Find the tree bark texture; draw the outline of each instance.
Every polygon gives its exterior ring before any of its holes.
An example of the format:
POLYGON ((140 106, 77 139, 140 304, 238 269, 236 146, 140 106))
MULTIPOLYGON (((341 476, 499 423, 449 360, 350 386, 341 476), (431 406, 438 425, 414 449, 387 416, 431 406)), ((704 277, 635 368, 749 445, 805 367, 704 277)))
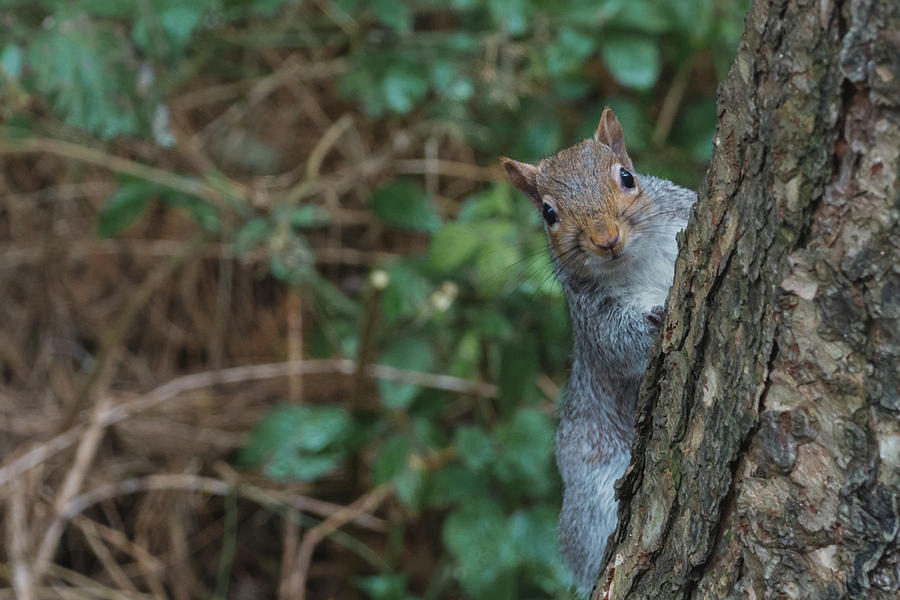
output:
POLYGON ((638 405, 638 430, 632 464, 621 483, 620 522, 592 598, 736 598, 899 598, 900 554, 898 547, 900 488, 900 162, 900 0, 757 0, 752 6, 735 63, 720 90, 718 132, 707 182, 684 236, 660 344, 652 355, 638 405))

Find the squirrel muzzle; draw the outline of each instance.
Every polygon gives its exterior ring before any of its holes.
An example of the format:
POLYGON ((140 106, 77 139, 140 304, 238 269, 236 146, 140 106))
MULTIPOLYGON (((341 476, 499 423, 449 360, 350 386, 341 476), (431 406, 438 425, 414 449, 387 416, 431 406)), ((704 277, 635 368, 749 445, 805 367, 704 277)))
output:
POLYGON ((586 243, 582 245, 592 253, 604 257, 616 257, 621 254, 625 244, 625 239, 622 231, 617 224, 613 223, 603 227, 585 233, 586 243))

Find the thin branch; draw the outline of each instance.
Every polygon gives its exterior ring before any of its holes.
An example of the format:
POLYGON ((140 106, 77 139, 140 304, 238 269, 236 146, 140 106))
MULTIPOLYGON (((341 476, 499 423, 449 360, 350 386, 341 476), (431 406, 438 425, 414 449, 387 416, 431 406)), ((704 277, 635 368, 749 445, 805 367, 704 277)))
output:
MULTIPOLYGON (((104 426, 115 424, 135 414, 149 410, 186 392, 211 386, 289 376, 293 374, 354 374, 357 362, 347 359, 322 359, 251 365, 215 371, 203 372, 176 378, 129 402, 108 407, 99 416, 99 421, 104 426)), ((496 397, 498 392, 496 385, 450 376, 405 370, 383 365, 372 365, 367 370, 370 376, 380 379, 490 398, 496 397)), ((83 434, 84 426, 76 426, 0 467, 0 487, 70 446, 83 434)))
POLYGON ((317 545, 329 535, 345 524, 353 520, 358 514, 372 512, 391 494, 391 486, 384 484, 371 490, 348 506, 343 508, 321 523, 309 530, 303 538, 291 576, 289 580, 288 589, 284 600, 305 600, 305 586, 313 553, 317 545))
POLYGON ((663 102, 657 121, 657 125, 651 137, 651 142, 654 147, 661 147, 667 139, 672 127, 680 105, 687 88, 688 78, 693 67, 695 57, 693 56, 681 64, 675 75, 663 102))
MULTIPOLYGON (((51 154, 64 158, 86 163, 155 183, 167 188, 207 200, 221 209, 225 209, 223 201, 223 192, 217 187, 197 178, 177 174, 108 153, 98 149, 56 139, 35 137, 22 139, 0 139, 0 153, 19 154, 51 154)), ((248 190, 234 183, 229 191, 244 198, 248 197, 248 190)))
POLYGON ((26 558, 28 553, 29 541, 27 514, 25 503, 26 485, 13 486, 9 498, 6 518, 7 550, 9 554, 9 569, 11 573, 10 579, 17 598, 21 600, 34 600, 34 579, 31 567, 26 558))
MULTIPOLYGON (((123 240, 94 240, 70 244, 65 247, 65 258, 73 260, 103 254, 123 254, 158 257, 176 256, 183 248, 183 243, 175 240, 123 240)), ((317 264, 340 264, 356 266, 375 266, 399 258, 398 254, 388 252, 355 250, 351 248, 325 246, 312 248, 317 264)), ((0 271, 41 263, 59 251, 61 247, 45 244, 38 246, 5 246, 0 249, 0 271)), ((229 259, 234 257, 232 245, 211 242, 194 255, 204 258, 229 259)), ((238 260, 245 262, 263 262, 268 260, 268 253, 264 250, 258 250, 239 255, 238 260)), ((361 215, 342 210, 349 219, 349 224, 355 224, 360 221, 361 215)))
POLYGON ((483 167, 469 163, 431 158, 433 159, 399 159, 393 162, 391 166, 394 172, 400 174, 428 174, 459 178, 475 181, 488 182, 500 179, 503 175, 499 168, 483 167))
POLYGON ((65 528, 66 519, 60 518, 65 506, 81 487, 96 453, 105 430, 105 426, 102 421, 102 415, 112 401, 109 397, 101 399, 95 404, 90 423, 81 439, 75 454, 75 458, 54 501, 54 505, 57 515, 50 523, 45 532, 35 559, 33 567, 33 575, 35 580, 40 580, 56 549, 60 538, 65 528))

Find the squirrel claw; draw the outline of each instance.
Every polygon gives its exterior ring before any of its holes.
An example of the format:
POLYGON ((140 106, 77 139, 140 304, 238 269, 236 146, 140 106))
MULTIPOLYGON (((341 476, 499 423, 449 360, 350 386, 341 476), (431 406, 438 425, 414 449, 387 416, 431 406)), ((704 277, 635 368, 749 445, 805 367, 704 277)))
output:
POLYGON ((650 323, 655 327, 659 327, 662 325, 665 315, 665 311, 663 306, 654 306, 646 315, 646 316, 650 323))

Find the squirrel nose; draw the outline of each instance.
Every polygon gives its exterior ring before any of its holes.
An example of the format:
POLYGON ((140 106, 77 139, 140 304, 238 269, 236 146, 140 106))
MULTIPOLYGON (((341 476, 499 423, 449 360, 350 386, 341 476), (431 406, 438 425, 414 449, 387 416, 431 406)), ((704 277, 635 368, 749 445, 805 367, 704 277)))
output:
POLYGON ((591 242, 599 249, 608 251, 612 251, 618 247, 620 243, 620 238, 618 226, 613 225, 604 232, 594 232, 590 237, 591 242))

